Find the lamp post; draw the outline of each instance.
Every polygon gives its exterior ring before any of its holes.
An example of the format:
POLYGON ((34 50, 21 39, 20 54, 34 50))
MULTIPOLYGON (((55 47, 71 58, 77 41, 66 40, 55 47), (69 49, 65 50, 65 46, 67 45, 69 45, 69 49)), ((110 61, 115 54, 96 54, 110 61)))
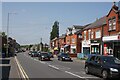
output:
POLYGON ((9 48, 8 40, 9 36, 9 26, 10 14, 17 14, 15 13, 8 13, 7 16, 7 40, 6 53, 6 57, 9 57, 9 50, 8 52, 9 48))

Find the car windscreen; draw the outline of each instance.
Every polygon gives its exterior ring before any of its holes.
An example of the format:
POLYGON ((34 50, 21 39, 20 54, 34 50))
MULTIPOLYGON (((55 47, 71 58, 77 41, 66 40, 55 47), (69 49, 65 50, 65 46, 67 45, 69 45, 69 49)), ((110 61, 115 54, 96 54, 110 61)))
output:
POLYGON ((37 54, 36 50, 35 52, 33 52, 31 53, 37 54))
POLYGON ((103 57, 104 64, 105 63, 116 64, 120 64, 120 60, 118 58, 114 57, 103 57))
POLYGON ((64 53, 63 55, 62 53, 62 56, 69 57, 69 54, 64 53))
POLYGON ((49 54, 47 53, 41 53, 41 56, 49 56, 49 54))

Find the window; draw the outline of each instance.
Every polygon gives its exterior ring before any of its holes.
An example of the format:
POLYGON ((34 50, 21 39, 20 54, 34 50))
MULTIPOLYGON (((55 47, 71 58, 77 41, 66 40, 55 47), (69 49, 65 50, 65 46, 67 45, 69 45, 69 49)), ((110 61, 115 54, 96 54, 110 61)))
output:
POLYGON ((90 59, 90 61, 95 61, 95 56, 92 56, 90 59))
POLYGON ((116 18, 114 16, 112 19, 111 17, 108 21, 109 25, 109 31, 114 30, 116 30, 116 18))
POLYGON ((72 39, 72 43, 75 43, 75 39, 73 37, 72 39))
POLYGON ((112 20, 110 18, 109 23, 109 30, 112 30, 112 20))
POLYGON ((86 31, 84 31, 84 40, 86 40, 86 31))
POLYGON ((113 30, 117 29, 116 28, 116 19, 114 17, 113 22, 113 30))
POLYGON ((89 30, 88 33, 88 38, 90 41, 91 34, 91 30, 89 30))
POLYGON ((93 40, 94 34, 94 32, 91 32, 91 37, 93 40))
POLYGON ((100 30, 97 30, 96 33, 96 38, 100 38, 101 37, 101 33, 100 30))
POLYGON ((80 38, 82 38, 82 35, 80 34, 77 36, 80 38))

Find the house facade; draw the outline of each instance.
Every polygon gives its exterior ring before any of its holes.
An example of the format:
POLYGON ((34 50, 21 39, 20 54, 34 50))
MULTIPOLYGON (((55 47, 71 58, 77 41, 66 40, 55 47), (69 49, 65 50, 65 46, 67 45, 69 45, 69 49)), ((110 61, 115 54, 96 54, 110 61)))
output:
POLYGON ((102 17, 98 19, 96 19, 96 21, 90 24, 85 27, 82 33, 83 37, 82 46, 82 53, 87 54, 85 55, 90 54, 102 54, 102 43, 103 31, 103 27, 107 26, 106 25, 106 16, 105 16, 103 17, 102 17))
POLYGON ((81 53, 81 44, 82 36, 81 31, 84 27, 85 26, 73 25, 72 28, 69 28, 65 31, 67 31, 66 34, 67 34, 66 37, 66 41, 65 50, 68 51, 69 51, 69 52, 72 57, 76 57, 77 55, 77 53, 81 53))
POLYGON ((104 34, 103 38, 104 46, 104 54, 107 55, 108 54, 116 56, 114 57, 119 57, 120 59, 120 11, 116 5, 115 6, 115 2, 111 9, 107 15, 106 19, 107 27, 104 27, 104 34))
POLYGON ((109 12, 106 16, 102 17, 89 25, 88 25, 83 29, 82 34, 83 38, 82 43, 82 53, 87 54, 95 54, 110 55, 114 55, 116 57, 120 58, 120 11, 116 5, 115 6, 115 2, 114 4, 109 12))

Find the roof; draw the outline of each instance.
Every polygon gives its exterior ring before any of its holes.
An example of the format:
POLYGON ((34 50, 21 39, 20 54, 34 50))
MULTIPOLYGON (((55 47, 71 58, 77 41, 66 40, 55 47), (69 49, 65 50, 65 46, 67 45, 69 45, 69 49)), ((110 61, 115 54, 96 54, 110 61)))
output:
POLYGON ((78 29, 83 29, 85 27, 83 26, 77 25, 73 25, 73 28, 78 29))
POLYGON ((59 36, 59 38, 65 38, 66 34, 61 34, 63 35, 59 36))
POLYGON ((68 27, 67 29, 70 31, 72 31, 72 28, 68 27))
POLYGON ((117 13, 118 11, 118 6, 117 6, 114 4, 111 9, 107 15, 108 16, 112 10, 117 13))
POLYGON ((88 25, 85 25, 87 26, 83 29, 87 29, 99 27, 106 24, 106 16, 105 16, 101 18, 96 20, 96 21, 88 25))

